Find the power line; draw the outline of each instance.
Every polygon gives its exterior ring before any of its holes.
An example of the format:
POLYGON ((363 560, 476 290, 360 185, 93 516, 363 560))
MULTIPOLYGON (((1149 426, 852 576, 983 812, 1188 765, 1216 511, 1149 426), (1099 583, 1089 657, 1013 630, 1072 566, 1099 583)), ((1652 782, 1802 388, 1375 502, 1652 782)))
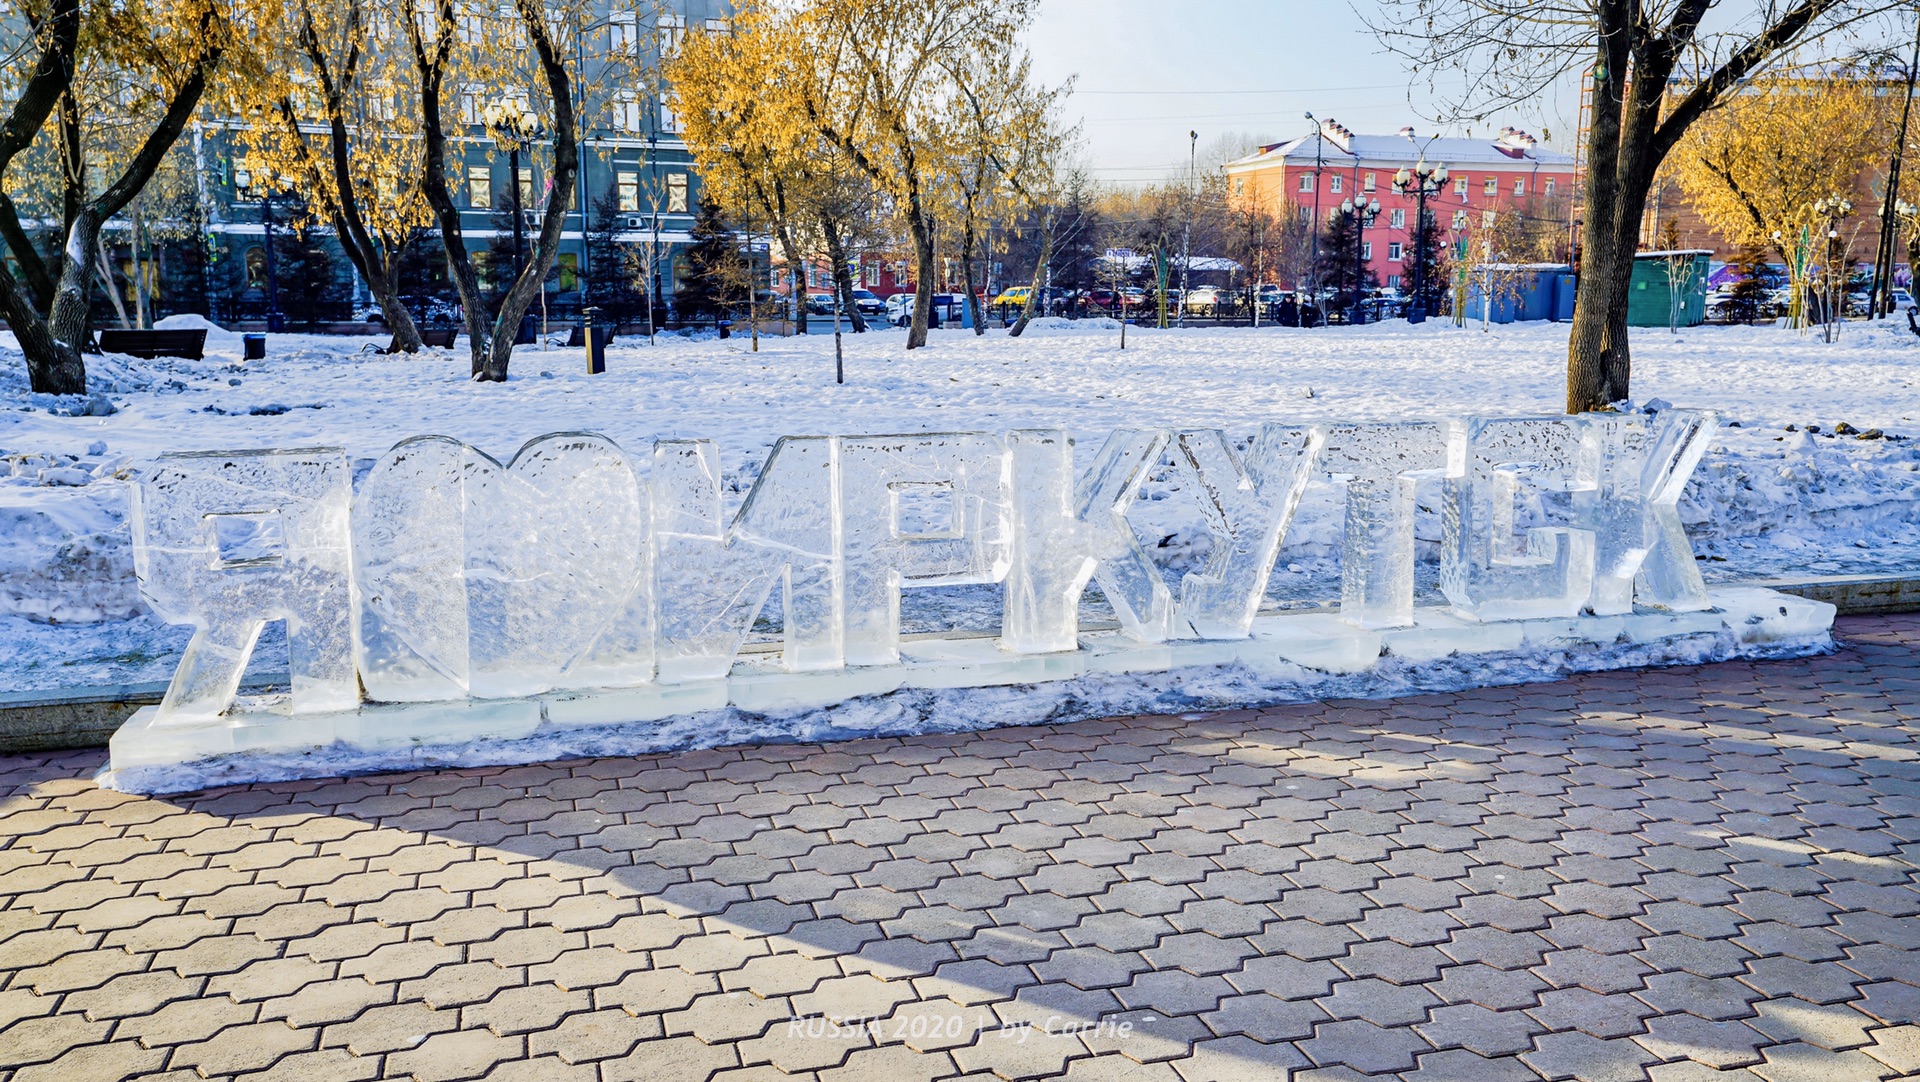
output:
POLYGON ((1090 90, 1074 88, 1074 95, 1210 95, 1260 95, 1310 93, 1355 90, 1390 89, 1402 88, 1407 84, 1401 83, 1339 86, 1320 86, 1268 89, 1193 89, 1171 90, 1090 90))

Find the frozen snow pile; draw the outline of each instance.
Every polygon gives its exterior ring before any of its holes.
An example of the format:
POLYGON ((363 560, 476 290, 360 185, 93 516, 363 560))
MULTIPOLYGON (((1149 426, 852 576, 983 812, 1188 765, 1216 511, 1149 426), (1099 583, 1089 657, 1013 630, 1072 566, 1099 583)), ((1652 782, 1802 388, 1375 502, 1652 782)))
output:
MULTIPOLYGON (((1353 328, 1127 329, 1126 349, 1112 320, 1036 320, 1019 340, 1001 331, 934 330, 927 349, 906 352, 900 329, 845 336, 847 384, 834 384, 834 336, 764 337, 756 354, 745 335, 621 338, 609 352, 607 375, 587 376, 583 349, 521 346, 506 385, 471 383, 466 347, 390 357, 360 352, 386 338, 272 335, 266 360, 242 361, 240 336, 188 316, 166 322, 209 329, 205 360, 90 357, 90 397, 58 399, 30 394, 20 352, 0 334, 0 597, 0 691, 166 679, 187 633, 136 611, 125 520, 128 474, 165 451, 344 445, 360 471, 397 440, 427 433, 458 437, 505 461, 525 441, 553 431, 596 430, 641 456, 653 438, 715 438, 736 507, 779 435, 1069 427, 1089 452, 1113 427, 1219 427, 1244 440, 1261 422, 1558 414, 1563 400, 1564 325, 1456 328, 1438 321, 1353 328)), ((1681 506, 1710 580, 1920 568, 1920 438, 1920 357, 1920 341, 1903 327, 1850 325, 1836 344, 1767 327, 1635 331, 1635 388, 1679 407, 1717 409, 1727 423, 1681 506), (1840 423, 1883 438, 1833 434, 1840 423)), ((1337 493, 1323 485, 1310 490, 1283 549, 1270 600, 1279 605, 1332 599, 1341 526, 1337 493)), ((1210 542, 1176 475, 1166 469, 1148 483, 1131 517, 1169 575, 1192 568, 1210 542)), ((992 591, 965 590, 908 605, 932 625, 984 627, 998 622, 992 591)), ((1417 527, 1423 541, 1437 541, 1440 523, 1429 510, 1417 527)), ((1545 522, 1555 509, 1544 497, 1528 513, 1545 522)))

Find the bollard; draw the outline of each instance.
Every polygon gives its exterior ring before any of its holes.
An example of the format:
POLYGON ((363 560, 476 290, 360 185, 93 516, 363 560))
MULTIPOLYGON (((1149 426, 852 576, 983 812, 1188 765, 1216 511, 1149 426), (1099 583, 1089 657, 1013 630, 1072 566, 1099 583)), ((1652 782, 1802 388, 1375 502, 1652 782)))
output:
POLYGON ((594 305, 582 309, 582 335, 587 355, 587 374, 604 374, 606 370, 605 359, 605 343, 601 337, 600 328, 595 326, 595 317, 601 310, 594 305))

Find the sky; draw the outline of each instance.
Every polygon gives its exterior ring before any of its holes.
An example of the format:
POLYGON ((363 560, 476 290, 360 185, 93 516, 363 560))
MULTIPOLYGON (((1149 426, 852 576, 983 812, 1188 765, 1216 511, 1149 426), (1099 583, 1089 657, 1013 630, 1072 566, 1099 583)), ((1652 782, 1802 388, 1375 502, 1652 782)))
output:
MULTIPOLYGON (((1214 0, 1169 4, 1162 0, 1043 0, 1028 36, 1036 76, 1052 86, 1076 76, 1073 95, 1064 106, 1068 120, 1080 120, 1084 155, 1098 180, 1110 183, 1143 183, 1186 172, 1190 131, 1197 131, 1202 168, 1209 149, 1225 135, 1239 133, 1278 142, 1310 132, 1305 111, 1366 134, 1390 134, 1409 124, 1422 133, 1469 134, 1465 125, 1435 125, 1424 76, 1416 84, 1403 60, 1385 53, 1352 7, 1342 0, 1214 0)), ((1533 110, 1495 116, 1473 125, 1473 134, 1491 134, 1507 124, 1550 136, 1549 144, 1563 149, 1571 140, 1573 104, 1549 99, 1533 110)))

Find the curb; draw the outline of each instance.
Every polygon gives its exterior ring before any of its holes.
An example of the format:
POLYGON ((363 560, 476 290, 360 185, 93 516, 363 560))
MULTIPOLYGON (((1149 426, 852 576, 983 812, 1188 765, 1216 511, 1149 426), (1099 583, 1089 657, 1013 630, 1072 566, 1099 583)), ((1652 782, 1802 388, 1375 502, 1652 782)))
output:
MULTIPOLYGON (((166 683, 145 683, 116 686, 0 693, 0 754, 103 747, 123 722, 142 706, 157 704, 166 692, 166 683)), ((1920 611, 1920 575, 1910 573, 1890 575, 1843 575, 1787 578, 1739 582, 1743 586, 1762 587, 1835 605, 1839 615, 1886 614, 1920 611)), ((283 674, 248 681, 242 685, 242 692, 259 692, 285 686, 287 677, 283 674)))

